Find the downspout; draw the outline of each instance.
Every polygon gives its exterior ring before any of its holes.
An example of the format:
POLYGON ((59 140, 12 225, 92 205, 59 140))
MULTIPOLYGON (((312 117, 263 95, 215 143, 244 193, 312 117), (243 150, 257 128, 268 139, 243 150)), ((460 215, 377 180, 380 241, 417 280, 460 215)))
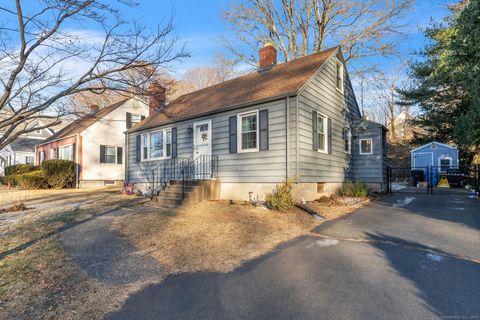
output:
POLYGON ((296 95, 296 114, 295 118, 296 124, 295 131, 295 135, 296 155, 296 181, 300 183, 299 170, 299 105, 300 95, 296 95))
POLYGON ((128 132, 125 132, 125 146, 123 158, 124 158, 124 184, 126 184, 127 183, 129 179, 128 174, 128 160, 127 155, 129 154, 128 147, 129 149, 128 138, 128 132))
POLYGON ((290 97, 287 97, 286 100, 286 181, 288 181, 290 177, 289 167, 290 161, 290 117, 289 113, 290 105, 290 97))
POLYGON ((80 157, 79 150, 79 144, 80 140, 79 137, 79 133, 77 133, 76 138, 76 151, 75 153, 77 158, 76 161, 76 184, 77 190, 79 187, 79 161, 80 157))

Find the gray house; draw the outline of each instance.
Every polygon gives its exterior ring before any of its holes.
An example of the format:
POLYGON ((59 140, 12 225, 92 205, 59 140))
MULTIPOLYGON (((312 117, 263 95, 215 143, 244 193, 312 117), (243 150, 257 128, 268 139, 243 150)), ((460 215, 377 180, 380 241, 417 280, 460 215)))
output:
POLYGON ((217 185, 215 198, 248 200, 252 196, 262 198, 278 184, 287 180, 294 182, 294 191, 297 199, 303 198, 309 200, 333 192, 346 180, 367 182, 372 189, 381 190, 385 187, 386 149, 385 134, 386 128, 379 124, 362 119, 339 46, 283 64, 277 64, 277 52, 273 46, 267 45, 260 51, 260 66, 258 71, 197 91, 182 96, 165 106, 157 99, 152 99, 158 112, 132 127, 126 134, 128 155, 126 163, 126 180, 142 190, 159 190, 174 180, 186 182, 215 179, 217 185))

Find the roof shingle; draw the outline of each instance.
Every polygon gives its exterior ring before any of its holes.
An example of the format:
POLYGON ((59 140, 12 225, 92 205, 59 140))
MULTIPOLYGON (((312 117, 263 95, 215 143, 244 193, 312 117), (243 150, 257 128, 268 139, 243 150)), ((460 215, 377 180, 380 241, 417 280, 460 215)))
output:
POLYGON ((336 51, 338 47, 334 47, 315 54, 277 65, 267 71, 261 72, 255 72, 230 80, 181 96, 169 104, 158 113, 149 117, 127 131, 132 132, 202 115, 221 110, 226 110, 238 106, 252 104, 272 98, 296 94, 326 60, 336 51))

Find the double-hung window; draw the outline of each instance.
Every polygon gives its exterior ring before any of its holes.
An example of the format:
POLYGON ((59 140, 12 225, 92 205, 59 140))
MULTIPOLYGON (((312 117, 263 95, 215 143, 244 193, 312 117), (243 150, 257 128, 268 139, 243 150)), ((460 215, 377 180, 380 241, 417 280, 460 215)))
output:
POLYGON ((156 132, 147 133, 142 135, 142 160, 151 160, 162 159, 166 158, 171 157, 172 138, 170 129, 163 129, 165 130, 154 131, 156 132))
POLYGON ((320 114, 317 114, 317 125, 318 145, 318 151, 325 152, 327 152, 327 117, 324 116, 320 114))
POLYGON ((360 139, 360 146, 359 144, 360 150, 360 155, 368 155, 373 154, 373 145, 371 137, 370 139, 360 139))
POLYGON ((344 91, 344 73, 343 64, 339 61, 337 61, 336 64, 336 87, 342 94, 344 91))
POLYGON ((59 147, 59 159, 64 160, 74 160, 73 157, 73 145, 69 145, 67 146, 63 146, 59 147))
POLYGON ((115 147, 109 146, 105 146, 105 163, 115 164, 118 161, 116 160, 117 154, 117 148, 115 147))
POLYGON ((237 119, 238 137, 239 152, 251 152, 259 150, 258 145, 259 136, 258 119, 258 111, 252 111, 254 112, 243 113, 238 115, 237 119))

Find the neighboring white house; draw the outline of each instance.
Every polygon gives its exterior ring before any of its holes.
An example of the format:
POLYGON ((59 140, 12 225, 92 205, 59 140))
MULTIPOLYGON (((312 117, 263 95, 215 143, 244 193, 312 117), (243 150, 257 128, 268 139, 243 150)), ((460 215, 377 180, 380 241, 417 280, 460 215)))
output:
MULTIPOLYGON (((18 164, 35 164, 35 146, 54 134, 55 130, 59 130, 72 121, 66 119, 62 119, 62 123, 53 127, 37 129, 21 135, 0 151, 0 176, 4 175, 5 167, 18 164)), ((28 128, 38 128, 46 126, 46 121, 39 120, 31 124, 28 128)))
POLYGON ((72 123, 49 138, 44 142, 37 145, 36 150, 36 163, 40 164, 43 160, 56 159, 65 159, 77 161, 77 181, 79 187, 102 187, 106 185, 120 185, 124 181, 125 137, 124 132, 132 126, 142 120, 149 115, 149 109, 147 103, 139 99, 131 98, 118 102, 86 116, 72 123))

